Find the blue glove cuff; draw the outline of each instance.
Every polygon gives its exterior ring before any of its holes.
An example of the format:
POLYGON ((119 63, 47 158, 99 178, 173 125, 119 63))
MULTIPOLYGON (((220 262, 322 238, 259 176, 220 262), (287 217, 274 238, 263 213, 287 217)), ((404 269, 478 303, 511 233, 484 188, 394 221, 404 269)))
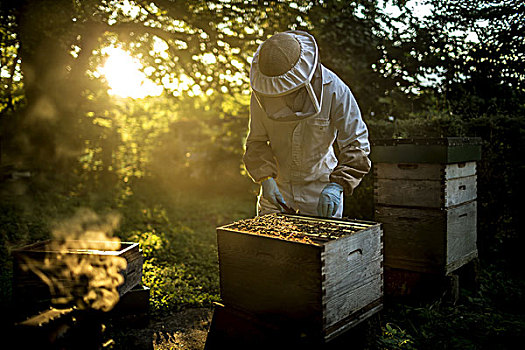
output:
POLYGON ((341 184, 334 183, 332 182, 325 186, 325 189, 324 187, 323 191, 327 190, 332 191, 336 189, 340 191, 341 192, 345 191, 344 190, 343 186, 339 185, 341 184))

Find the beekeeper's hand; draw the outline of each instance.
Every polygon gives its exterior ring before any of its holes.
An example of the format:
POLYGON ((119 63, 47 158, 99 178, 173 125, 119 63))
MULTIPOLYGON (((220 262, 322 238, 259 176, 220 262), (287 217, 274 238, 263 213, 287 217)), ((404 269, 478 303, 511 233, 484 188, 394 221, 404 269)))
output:
POLYGON ((282 196, 274 179, 271 177, 261 182, 262 188, 262 196, 273 204, 278 208, 282 210, 282 208, 279 203, 279 202, 284 203, 286 203, 285 202, 282 196))
POLYGON ((319 216, 324 217, 333 217, 336 213, 341 201, 341 195, 343 191, 343 187, 336 183, 330 183, 325 186, 320 195, 317 208, 317 212, 319 216))

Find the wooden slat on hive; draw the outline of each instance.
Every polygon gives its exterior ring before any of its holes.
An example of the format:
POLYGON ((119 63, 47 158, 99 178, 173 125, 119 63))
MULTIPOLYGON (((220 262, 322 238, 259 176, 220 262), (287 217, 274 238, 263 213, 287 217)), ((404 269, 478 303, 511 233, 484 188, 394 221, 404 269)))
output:
POLYGON ((441 180, 443 166, 440 164, 418 163, 379 163, 375 164, 375 178, 385 179, 428 180, 441 180))
POLYGON ((425 207, 438 208, 443 205, 443 186, 439 181, 429 180, 410 180, 388 179, 376 179, 376 189, 375 202, 378 204, 417 207, 425 207))
POLYGON ((470 162, 465 162, 446 164, 444 176, 445 180, 462 177, 467 177, 471 176, 476 175, 476 169, 477 169, 475 160, 470 162))
POLYGON ((462 177, 468 177, 476 174, 476 162, 460 162, 462 163, 443 164, 421 163, 378 163, 374 164, 375 173, 374 174, 376 178, 388 179, 425 180, 435 180, 439 181, 462 177))
POLYGON ((382 278, 381 273, 382 253, 381 230, 380 225, 376 225, 357 233, 325 244, 325 250, 322 255, 323 263, 323 302, 325 313, 325 328, 329 327, 382 296, 382 278))
POLYGON ((444 193, 445 203, 441 206, 446 208, 456 206, 477 199, 477 176, 473 175, 468 177, 456 178, 446 181, 444 193))
POLYGON ((456 207, 447 211, 447 240, 446 273, 448 274, 477 257, 477 201, 472 202, 456 207))

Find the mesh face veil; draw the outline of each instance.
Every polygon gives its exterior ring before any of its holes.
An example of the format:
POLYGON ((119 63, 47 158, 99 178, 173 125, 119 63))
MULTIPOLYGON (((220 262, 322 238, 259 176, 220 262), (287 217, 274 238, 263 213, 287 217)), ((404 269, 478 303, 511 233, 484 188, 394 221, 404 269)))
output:
MULTIPOLYGON (((315 116, 320 113, 322 100, 322 79, 320 65, 318 61, 318 47, 313 37, 307 33, 300 31, 290 31, 276 34, 280 36, 286 35, 299 44, 300 52, 298 59, 287 57, 286 62, 296 61, 288 70, 279 75, 270 75, 264 68, 259 65, 262 60, 267 67, 268 58, 264 56, 269 50, 264 47, 265 43, 260 46, 255 55, 252 64, 250 75, 250 81, 253 93, 258 103, 270 119, 282 121, 299 120, 315 116), (261 68, 267 73, 262 73, 261 68), (260 56, 262 51, 264 57, 260 56)), ((278 45, 282 43, 290 43, 290 40, 281 40, 274 44, 272 53, 275 60, 279 61, 279 54, 286 55, 290 52, 295 52, 295 50, 280 49, 278 45)))

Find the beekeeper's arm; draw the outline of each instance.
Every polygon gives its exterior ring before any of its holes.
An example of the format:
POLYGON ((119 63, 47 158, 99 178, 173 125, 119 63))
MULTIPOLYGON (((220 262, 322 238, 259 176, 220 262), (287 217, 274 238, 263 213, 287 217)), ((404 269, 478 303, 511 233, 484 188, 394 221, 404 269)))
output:
POLYGON ((243 160, 248 173, 254 182, 261 183, 262 187, 263 196, 278 208, 281 208, 280 203, 285 203, 283 198, 274 179, 277 175, 277 169, 275 157, 269 143, 269 139, 266 130, 262 121, 263 112, 252 94, 250 106, 250 119, 248 136, 246 142, 246 147, 243 160))
POLYGON ((368 130, 366 125, 362 119, 360 111, 356 101, 349 88, 345 85, 340 88, 332 97, 332 113, 331 117, 338 132, 336 141, 340 151, 338 157, 338 164, 330 175, 330 181, 343 187, 345 195, 351 195, 362 179, 370 170, 371 163, 368 157, 370 150, 370 146, 368 138, 368 130))
POLYGON ((250 115, 249 130, 246 142, 246 147, 243 159, 246 168, 253 181, 259 183, 263 180, 270 177, 275 178, 277 175, 277 169, 275 157, 269 143, 269 140, 266 129, 262 121, 263 112, 254 96, 252 94, 250 106, 250 115))

